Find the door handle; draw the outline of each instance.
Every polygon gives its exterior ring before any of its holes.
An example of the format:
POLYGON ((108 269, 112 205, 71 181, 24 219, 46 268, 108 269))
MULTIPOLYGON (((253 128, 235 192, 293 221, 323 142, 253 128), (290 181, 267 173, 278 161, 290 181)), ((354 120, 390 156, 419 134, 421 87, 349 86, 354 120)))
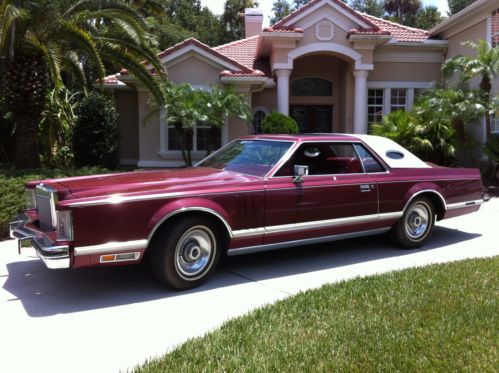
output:
POLYGON ((360 185, 360 191, 363 192, 370 192, 371 190, 371 186, 368 184, 364 184, 360 185))

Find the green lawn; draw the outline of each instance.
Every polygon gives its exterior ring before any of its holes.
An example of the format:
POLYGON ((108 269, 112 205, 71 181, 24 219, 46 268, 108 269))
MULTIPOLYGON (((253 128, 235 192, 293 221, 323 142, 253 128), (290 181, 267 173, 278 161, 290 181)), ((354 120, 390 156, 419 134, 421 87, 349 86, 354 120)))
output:
POLYGON ((349 281, 306 292, 255 311, 246 316, 229 321, 220 328, 206 336, 189 341, 162 358, 148 362, 134 371, 139 372, 260 371, 291 371, 295 372, 312 371, 452 371, 493 372, 499 365, 498 352, 499 342, 498 307, 499 285, 499 256, 491 259, 479 259, 407 270, 349 281))

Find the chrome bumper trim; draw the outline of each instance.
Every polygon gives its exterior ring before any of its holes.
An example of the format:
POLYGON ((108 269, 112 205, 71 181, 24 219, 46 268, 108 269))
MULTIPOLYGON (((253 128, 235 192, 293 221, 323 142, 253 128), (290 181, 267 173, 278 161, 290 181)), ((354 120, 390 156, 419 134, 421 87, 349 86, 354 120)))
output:
POLYGON ((27 220, 17 220, 9 224, 9 229, 10 237, 17 240, 19 255, 26 248, 31 247, 35 249, 38 257, 43 261, 47 268, 52 269, 70 268, 70 262, 69 247, 66 245, 54 245, 52 241, 41 235, 41 234, 30 229, 25 226, 27 220))

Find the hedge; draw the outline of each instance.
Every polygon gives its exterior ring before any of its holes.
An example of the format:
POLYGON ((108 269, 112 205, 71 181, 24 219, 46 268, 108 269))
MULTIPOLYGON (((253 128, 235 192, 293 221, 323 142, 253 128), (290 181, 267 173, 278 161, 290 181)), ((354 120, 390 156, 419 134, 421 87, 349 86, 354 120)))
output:
POLYGON ((107 173, 108 169, 97 167, 87 167, 78 169, 66 169, 62 170, 56 169, 40 169, 25 171, 19 171, 8 169, 0 169, 0 240, 8 239, 8 223, 14 219, 16 215, 24 210, 25 201, 24 198, 24 186, 27 181, 37 180, 70 176, 78 176, 107 173))

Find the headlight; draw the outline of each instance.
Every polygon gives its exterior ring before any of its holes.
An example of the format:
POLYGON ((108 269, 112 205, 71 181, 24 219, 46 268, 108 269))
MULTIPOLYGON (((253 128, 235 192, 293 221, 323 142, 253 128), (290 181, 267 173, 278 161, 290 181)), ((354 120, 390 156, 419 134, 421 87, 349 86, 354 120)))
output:
POLYGON ((24 194, 25 192, 25 206, 27 210, 34 209, 36 209, 37 208, 36 199, 35 189, 25 189, 24 194))
POLYGON ((57 241, 73 241, 72 216, 71 211, 57 211, 57 241))

